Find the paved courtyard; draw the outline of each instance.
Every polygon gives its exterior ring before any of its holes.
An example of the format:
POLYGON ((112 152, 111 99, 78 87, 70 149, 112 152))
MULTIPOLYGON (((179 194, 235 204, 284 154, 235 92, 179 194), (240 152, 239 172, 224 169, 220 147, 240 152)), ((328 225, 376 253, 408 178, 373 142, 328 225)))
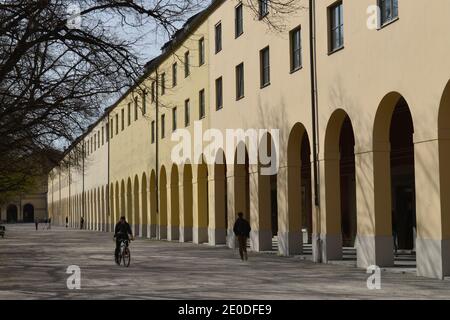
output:
POLYGON ((248 262, 240 262, 237 251, 226 248, 139 239, 131 244, 132 261, 129 268, 119 267, 112 260, 114 244, 111 234, 91 231, 70 230, 54 227, 50 230, 35 231, 34 225, 6 225, 7 231, 5 239, 0 239, 0 299, 385 299, 450 299, 450 282, 420 278, 412 274, 382 273, 382 290, 368 290, 366 284, 368 273, 345 265, 331 265, 317 264, 295 257, 279 257, 273 254, 250 253, 248 262), (81 290, 68 290, 66 283, 69 276, 66 272, 68 265, 78 265, 81 269, 81 290))

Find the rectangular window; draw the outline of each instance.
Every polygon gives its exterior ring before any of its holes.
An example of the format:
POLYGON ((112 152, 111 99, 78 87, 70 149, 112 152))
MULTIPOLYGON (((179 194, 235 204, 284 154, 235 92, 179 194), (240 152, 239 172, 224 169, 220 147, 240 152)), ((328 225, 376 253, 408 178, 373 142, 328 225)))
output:
POLYGON ((269 0, 259 0, 259 15, 260 19, 264 18, 269 12, 269 0))
POLYGON ((147 99, 147 92, 144 90, 142 94, 142 115, 145 115, 147 112, 146 97, 147 99))
POLYGON ((133 120, 137 121, 138 119, 138 100, 136 96, 134 99, 134 111, 135 119, 133 120))
POLYGON ((205 116, 205 91, 203 88, 199 93, 199 119, 203 119, 205 116))
POLYGON ((237 38, 241 35, 243 34, 243 5, 241 2, 235 9, 235 38, 237 38))
POLYGON ((344 43, 344 33, 343 10, 343 6, 342 2, 338 2, 338 3, 334 5, 329 8, 329 24, 330 42, 329 49, 330 53, 339 49, 343 47, 344 43))
POLYGON ((166 86, 165 79, 165 73, 161 74, 161 95, 164 95, 165 93, 166 86))
POLYGON ((300 27, 299 27, 290 32, 290 48, 291 72, 293 72, 301 68, 302 64, 301 47, 301 31, 300 27))
POLYGON ((98 139, 97 140, 98 144, 98 148, 102 147, 101 146, 100 129, 99 131, 98 129, 98 134, 97 135, 98 139))
POLYGON ((185 101, 185 105, 184 109, 185 113, 185 127, 188 127, 190 124, 190 100, 188 99, 186 100, 185 101))
POLYGON ((111 134, 110 132, 111 138, 113 138, 113 129, 114 131, 113 127, 114 129, 113 118, 111 118, 110 121, 111 124, 110 127, 111 134))
POLYGON ((94 133, 94 141, 93 139, 94 147, 93 145, 94 152, 97 148, 97 137, 94 133))
POLYGON ((175 131, 177 128, 177 109, 175 106, 172 110, 172 131, 175 131))
POLYGON ((185 54, 184 61, 185 77, 185 78, 189 76, 190 74, 190 63, 189 56, 190 54, 188 50, 185 54))
POLYGON ((155 123, 154 119, 151 123, 151 143, 153 144, 155 141, 155 123))
POLYGON ((102 125, 102 145, 104 145, 104 128, 102 125))
POLYGON ((116 119, 115 118, 116 125, 116 136, 119 132, 119 116, 117 113, 115 117, 116 119))
POLYGON ((121 130, 123 131, 125 127, 125 116, 124 109, 122 109, 121 112, 121 130))
POLYGON ((107 123, 105 127, 105 132, 106 142, 110 141, 109 140, 109 124, 107 123))
POLYGON ((260 64, 261 84, 261 88, 269 85, 270 83, 270 54, 269 47, 266 47, 266 48, 260 51, 260 64))
POLYGON ((205 62, 205 42, 204 38, 201 38, 199 41, 199 66, 203 65, 205 62))
POLYGON ((379 0, 379 6, 381 13, 380 21, 382 26, 397 18, 398 18, 398 0, 379 0))
POLYGON ((176 87, 177 83, 177 63, 174 63, 172 66, 172 87, 176 87))
POLYGON ((215 51, 216 55, 218 53, 222 50, 222 27, 221 23, 218 23, 215 27, 215 51))
POLYGON ((242 63, 237 66, 236 67, 236 100, 242 99, 244 96, 244 64, 242 63))
POLYGON ((151 102, 153 103, 155 100, 155 81, 153 81, 151 85, 151 102))
POLYGON ((216 110, 219 110, 223 108, 223 81, 221 76, 220 78, 216 79, 216 110))
POLYGON ((162 115, 161 116, 161 139, 165 138, 165 114, 164 114, 162 115))
POLYGON ((131 124, 131 103, 128 103, 127 108, 128 122, 127 121, 129 127, 131 124))

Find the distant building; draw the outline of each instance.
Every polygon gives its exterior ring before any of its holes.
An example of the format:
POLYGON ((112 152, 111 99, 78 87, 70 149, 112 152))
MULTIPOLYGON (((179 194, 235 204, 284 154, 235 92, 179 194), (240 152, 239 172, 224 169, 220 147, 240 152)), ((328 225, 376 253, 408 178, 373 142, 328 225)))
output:
POLYGON ((0 221, 9 223, 24 222, 34 222, 35 218, 44 219, 48 217, 47 202, 47 188, 46 179, 43 179, 37 188, 33 191, 8 200, 4 203, 0 205, 0 221))

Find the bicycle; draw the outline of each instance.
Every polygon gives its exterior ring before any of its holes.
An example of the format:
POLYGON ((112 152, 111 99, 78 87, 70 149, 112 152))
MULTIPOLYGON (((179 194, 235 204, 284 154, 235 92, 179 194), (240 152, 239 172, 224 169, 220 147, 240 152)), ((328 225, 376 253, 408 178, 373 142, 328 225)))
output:
POLYGON ((130 241, 131 240, 123 239, 121 242, 119 251, 118 256, 116 260, 116 263, 119 265, 123 264, 124 267, 129 267, 131 259, 131 254, 128 246, 130 241))

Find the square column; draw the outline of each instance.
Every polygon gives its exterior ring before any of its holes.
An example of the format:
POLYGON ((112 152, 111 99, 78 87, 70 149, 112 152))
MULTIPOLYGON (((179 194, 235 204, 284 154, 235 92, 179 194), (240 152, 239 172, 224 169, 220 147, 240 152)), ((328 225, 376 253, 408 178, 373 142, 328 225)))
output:
POLYGON ((280 167, 278 171, 277 180, 277 193, 278 215, 278 251, 280 255, 287 256, 301 254, 303 252, 302 248, 303 242, 301 228, 301 218, 302 214, 301 209, 302 208, 301 201, 301 165, 298 166, 280 167))
POLYGON ((225 194, 227 191, 225 187, 225 177, 215 177, 208 180, 208 199, 209 211, 208 209, 209 217, 208 235, 210 245, 225 244, 226 242, 226 236, 225 221, 226 217, 225 206, 226 208, 225 199, 225 194))
POLYGON ((250 235, 251 243, 251 249, 255 251, 268 251, 272 250, 272 240, 271 217, 271 199, 270 180, 270 176, 264 176, 259 174, 257 165, 250 165, 249 179, 250 185, 250 217, 251 231, 250 235))

